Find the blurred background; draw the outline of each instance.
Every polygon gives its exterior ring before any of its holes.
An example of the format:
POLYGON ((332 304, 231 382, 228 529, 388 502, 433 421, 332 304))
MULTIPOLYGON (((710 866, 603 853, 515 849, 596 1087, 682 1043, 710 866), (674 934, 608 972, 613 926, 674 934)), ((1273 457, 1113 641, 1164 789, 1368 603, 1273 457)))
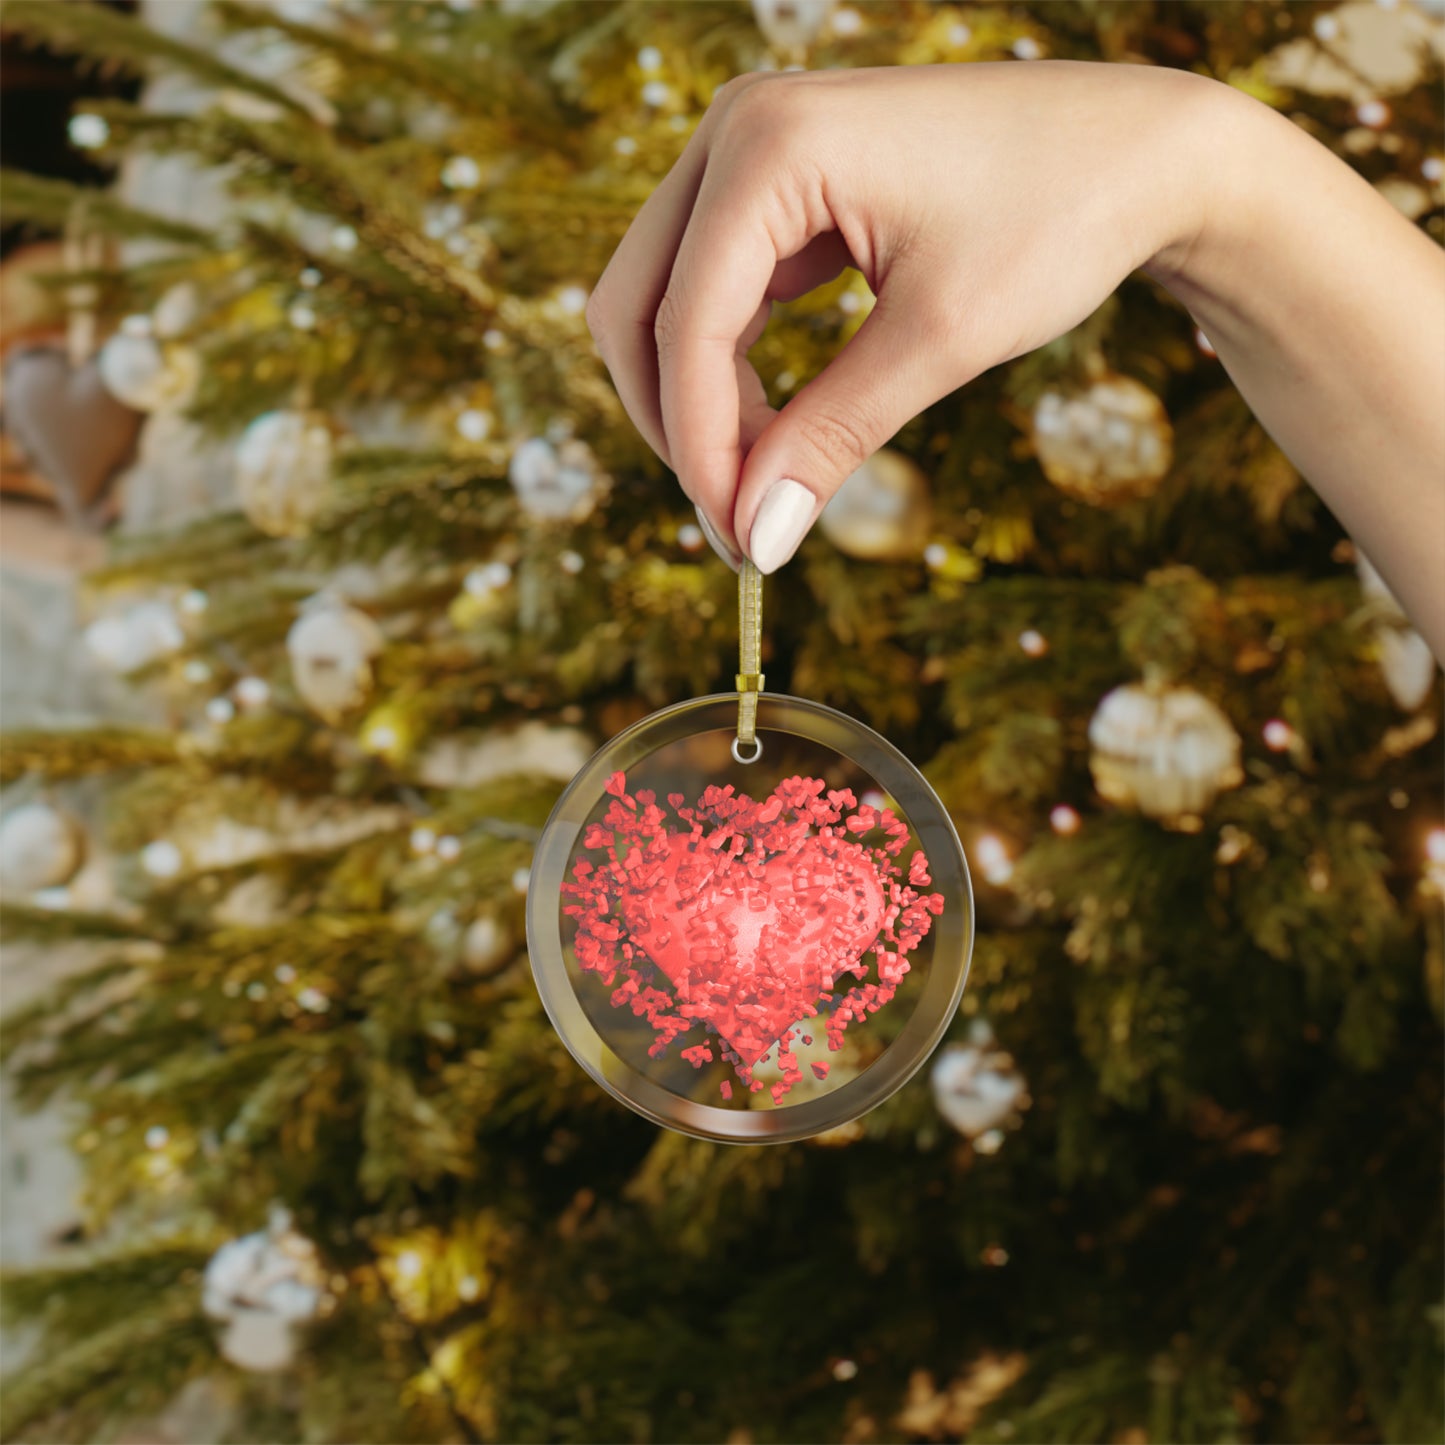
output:
MULTIPOLYGON (((973 864, 981 928, 965 1001, 933 1066, 866 1118, 799 1145, 729 1148, 659 1131, 615 1104, 573 1064, 537 1002, 522 927, 533 841, 562 785, 600 743, 653 708, 733 685, 736 589, 675 485, 629 427, 586 335, 584 304, 613 247, 726 78, 750 69, 1076 58, 1186 67, 1241 87, 1318 137, 1436 240, 1445 232, 1438 3, 925 3, 240 0, 11 0, 5 5, 0 880, 4 887, 3 1438, 200 1445, 212 1441, 1422 1441, 1442 1439, 1442 786, 1438 671, 1377 576, 1245 409, 1187 313, 1139 277, 1075 331, 937 404, 855 474, 768 596, 767 683, 866 719, 922 766, 952 813, 973 864)), ((753 354, 780 404, 862 324, 873 298, 851 272, 782 312, 753 354)))

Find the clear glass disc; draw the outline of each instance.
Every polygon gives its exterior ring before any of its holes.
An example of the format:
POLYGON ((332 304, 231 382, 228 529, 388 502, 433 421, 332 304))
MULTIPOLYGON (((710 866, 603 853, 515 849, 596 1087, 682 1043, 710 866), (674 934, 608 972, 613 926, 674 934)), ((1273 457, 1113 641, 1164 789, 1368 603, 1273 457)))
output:
POLYGON ((951 819, 921 774, 888 740, 845 714, 807 700, 763 693, 756 728, 762 751, 736 750, 737 696, 724 693, 654 713, 608 742, 578 773, 554 807, 536 850, 528 895, 528 943, 538 993, 563 1042, 586 1071, 615 1098, 656 1123, 699 1137, 732 1142, 785 1142, 824 1132, 857 1118, 899 1089, 928 1058, 959 1006, 973 944, 974 910, 967 864, 951 819))

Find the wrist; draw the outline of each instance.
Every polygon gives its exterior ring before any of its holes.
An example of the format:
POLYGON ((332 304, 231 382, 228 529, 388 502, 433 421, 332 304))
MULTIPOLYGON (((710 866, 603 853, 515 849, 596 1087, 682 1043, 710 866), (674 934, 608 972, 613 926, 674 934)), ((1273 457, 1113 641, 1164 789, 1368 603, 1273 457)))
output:
POLYGON ((1314 172, 1322 159, 1333 167, 1333 158, 1286 119, 1238 90, 1219 82, 1197 78, 1179 167, 1187 182, 1164 241, 1142 269, 1182 303, 1216 347, 1231 339, 1242 342, 1276 322, 1277 286, 1288 286, 1289 277, 1280 275, 1282 238, 1301 220, 1300 211, 1316 204, 1330 190, 1314 172))
POLYGON ((1271 111, 1226 84, 1190 74, 1182 76, 1169 143, 1171 147, 1169 166, 1179 181, 1166 201, 1158 247, 1141 268, 1191 308, 1227 288, 1235 256, 1244 242, 1246 229, 1259 218, 1259 198, 1249 195, 1252 177, 1272 170, 1265 153, 1275 139, 1274 127, 1281 122, 1271 111))

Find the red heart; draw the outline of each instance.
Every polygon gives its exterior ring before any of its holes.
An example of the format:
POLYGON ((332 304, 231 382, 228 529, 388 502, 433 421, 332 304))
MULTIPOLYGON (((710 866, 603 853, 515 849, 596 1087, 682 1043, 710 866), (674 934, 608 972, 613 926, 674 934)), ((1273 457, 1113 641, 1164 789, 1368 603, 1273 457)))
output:
POLYGON ((791 849, 761 861, 740 859, 685 835, 669 834, 659 874, 650 887, 621 895, 618 906, 631 938, 653 959, 673 984, 681 1013, 709 1022, 751 1068, 790 1026, 811 1015, 818 1000, 844 972, 852 971, 879 933, 885 913, 884 891, 872 859, 859 844, 829 836, 807 836, 791 849))
MULTIPOLYGON (((666 800, 681 827, 673 826, 650 790, 629 795, 620 772, 606 783, 612 800, 602 820, 588 824, 563 892, 565 913, 577 922, 573 943, 578 967, 613 989, 610 1003, 648 1021, 655 1036, 648 1053, 659 1058, 673 1042, 705 1024, 724 1043, 723 1058, 752 1092, 764 1087, 751 1070, 776 1043, 781 1077, 769 1090, 778 1102, 804 1074, 792 1046, 797 1025, 817 1013, 830 1050, 842 1047, 846 1028, 885 1007, 909 970, 907 955, 922 941, 945 900, 919 891, 930 883, 927 859, 916 847, 905 868, 899 857, 912 841, 909 826, 888 810, 858 803, 848 789, 829 791, 820 779, 787 778, 761 803, 728 787, 708 787, 692 808, 677 793, 666 800), (845 974, 857 982, 840 990, 845 974), (660 973, 672 988, 657 987, 660 973), (876 981, 865 981, 876 962, 876 981)), ((695 1069, 716 1061, 711 1038, 680 1050, 695 1069)), ((821 1079, 829 1066, 819 1061, 811 1069, 821 1079)), ((723 1080, 719 1092, 730 1099, 731 1083, 723 1080)))

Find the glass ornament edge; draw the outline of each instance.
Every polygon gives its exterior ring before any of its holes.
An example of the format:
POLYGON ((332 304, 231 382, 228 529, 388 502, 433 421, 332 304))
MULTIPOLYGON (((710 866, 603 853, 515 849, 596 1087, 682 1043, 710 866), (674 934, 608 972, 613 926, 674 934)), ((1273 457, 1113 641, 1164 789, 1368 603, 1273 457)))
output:
POLYGON ((830 749, 860 768, 899 803, 929 860, 936 882, 942 878, 940 859, 950 867, 959 905, 935 918, 935 950, 951 947, 958 957, 954 969, 934 969, 911 1018, 883 1056, 832 1094, 780 1109, 738 1110, 692 1101, 659 1086, 618 1058, 587 1016, 566 973, 559 901, 575 843, 612 773, 623 772, 668 745, 705 732, 734 730, 738 694, 720 693, 689 699, 649 714, 601 745, 566 785, 549 814, 537 844, 528 888, 526 926, 530 970, 544 1011, 568 1053, 606 1094, 656 1125, 720 1143, 793 1143, 862 1117, 901 1089, 932 1056, 958 1009, 969 975, 976 932, 975 902, 968 863, 952 819, 919 769, 886 737, 851 716, 817 702, 780 693, 760 695, 757 732, 780 732, 830 749))

